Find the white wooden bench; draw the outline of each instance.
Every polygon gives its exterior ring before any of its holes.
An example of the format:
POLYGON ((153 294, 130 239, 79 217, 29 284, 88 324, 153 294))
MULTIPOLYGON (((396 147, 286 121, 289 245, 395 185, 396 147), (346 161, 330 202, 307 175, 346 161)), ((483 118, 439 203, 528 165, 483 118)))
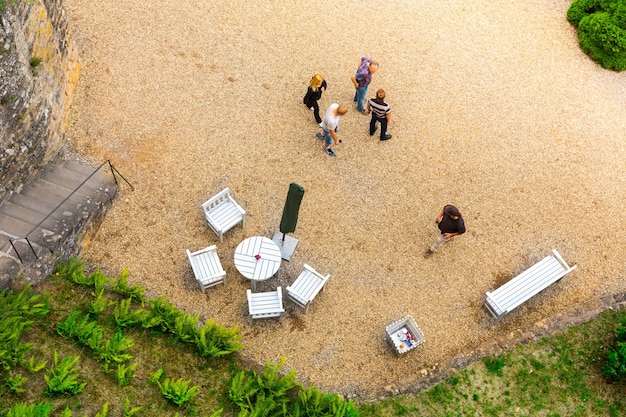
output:
POLYGON ((245 220, 246 212, 230 195, 229 187, 227 187, 216 195, 202 204, 202 208, 209 226, 219 237, 221 242, 223 242, 223 234, 239 223, 242 223, 242 227, 245 227, 245 220))
POLYGON ((188 248, 186 251, 194 273, 195 277, 198 282, 203 293, 204 293, 207 288, 217 285, 221 283, 225 285, 224 278, 226 274, 221 265, 217 252, 216 246, 214 245, 192 253, 188 248))
POLYGON ((284 312, 281 287, 280 286, 274 291, 253 293, 249 288, 247 291, 248 305, 249 313, 251 317, 250 323, 255 319, 263 318, 280 317, 283 312, 284 312))
POLYGON ((509 281, 494 291, 486 293, 486 299, 484 304, 488 311, 498 320, 502 317, 516 308, 523 303, 572 271, 576 269, 576 265, 570 267, 556 250, 557 249, 553 249, 551 254, 509 281))
POLYGON ((295 303, 305 309, 305 315, 308 311, 309 305, 319 292, 324 289, 324 287, 330 276, 330 275, 323 276, 308 265, 304 263, 304 269, 291 286, 287 286, 286 289, 288 297, 295 303))

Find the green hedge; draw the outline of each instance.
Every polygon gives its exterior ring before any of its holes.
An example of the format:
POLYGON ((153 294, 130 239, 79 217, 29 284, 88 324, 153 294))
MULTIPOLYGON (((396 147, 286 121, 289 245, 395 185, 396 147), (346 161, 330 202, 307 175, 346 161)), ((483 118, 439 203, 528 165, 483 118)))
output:
POLYGON ((617 71, 623 71, 626 67, 626 0, 575 0, 570 6, 567 13, 567 19, 574 26, 578 28, 578 38, 581 49, 593 59, 605 68, 617 71))

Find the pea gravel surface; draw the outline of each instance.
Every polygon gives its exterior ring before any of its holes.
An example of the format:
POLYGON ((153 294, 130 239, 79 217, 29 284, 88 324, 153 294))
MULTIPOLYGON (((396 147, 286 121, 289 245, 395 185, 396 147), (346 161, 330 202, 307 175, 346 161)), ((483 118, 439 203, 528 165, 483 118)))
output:
POLYGON ((286 357, 286 369, 296 369, 299 379, 350 397, 369 398, 417 389, 486 354, 551 330, 555 322, 580 320, 601 308, 607 297, 624 292, 625 274, 626 75, 598 68, 578 47, 576 30, 564 18, 570 1, 354 1, 334 2, 214 0, 194 2, 65 0, 71 30, 83 62, 68 135, 70 151, 97 164, 107 158, 136 187, 134 192, 122 184, 120 195, 82 257, 112 276, 128 267, 131 281, 146 287, 149 296, 165 296, 182 309, 242 330, 245 360, 262 363, 286 357), (315 298, 307 314, 287 300, 284 318, 248 321, 246 291, 251 285, 233 266, 234 249, 244 238, 255 235, 271 236, 277 231, 290 182, 305 187, 297 229, 291 236, 300 241, 290 262, 283 261, 279 276, 257 285, 260 292, 291 285, 306 263, 330 277, 327 288, 315 298), (496 323, 482 306, 486 294, 550 253, 555 247, 576 270, 496 323), (369 117, 356 112, 350 78, 364 54, 380 62, 367 96, 383 87, 392 110, 391 140, 383 142, 368 134, 369 117), (335 101, 351 109, 341 120, 335 158, 324 154, 312 113, 301 104, 309 79, 319 71, 329 84, 320 101, 322 112, 335 101), (226 186, 248 213, 246 225, 227 232, 223 243, 208 229, 199 206, 226 186), (227 282, 202 294, 184 252, 216 244, 227 282), (385 340, 385 325, 411 314, 425 334, 426 344, 398 357, 385 340), (439 234, 433 221, 445 203, 459 207, 468 230, 427 260, 422 255, 439 234))

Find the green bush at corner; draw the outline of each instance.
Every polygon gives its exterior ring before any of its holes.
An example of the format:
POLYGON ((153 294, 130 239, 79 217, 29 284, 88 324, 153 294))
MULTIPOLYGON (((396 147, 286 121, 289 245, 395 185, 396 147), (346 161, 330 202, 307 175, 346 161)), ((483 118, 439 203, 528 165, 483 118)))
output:
POLYGON ((581 49, 593 59, 605 68, 617 71, 623 71, 626 67, 626 0, 575 0, 570 6, 567 13, 567 19, 574 26, 578 28, 578 38, 581 49))

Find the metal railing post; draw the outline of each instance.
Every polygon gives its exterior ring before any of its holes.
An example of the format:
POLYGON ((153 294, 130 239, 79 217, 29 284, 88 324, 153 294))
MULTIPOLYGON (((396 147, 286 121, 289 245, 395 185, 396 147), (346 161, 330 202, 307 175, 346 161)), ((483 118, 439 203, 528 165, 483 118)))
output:
POLYGON ((9 239, 9 242, 15 252, 17 256, 20 261, 20 263, 23 263, 23 261, 16 248, 13 243, 13 241, 10 237, 9 239))

